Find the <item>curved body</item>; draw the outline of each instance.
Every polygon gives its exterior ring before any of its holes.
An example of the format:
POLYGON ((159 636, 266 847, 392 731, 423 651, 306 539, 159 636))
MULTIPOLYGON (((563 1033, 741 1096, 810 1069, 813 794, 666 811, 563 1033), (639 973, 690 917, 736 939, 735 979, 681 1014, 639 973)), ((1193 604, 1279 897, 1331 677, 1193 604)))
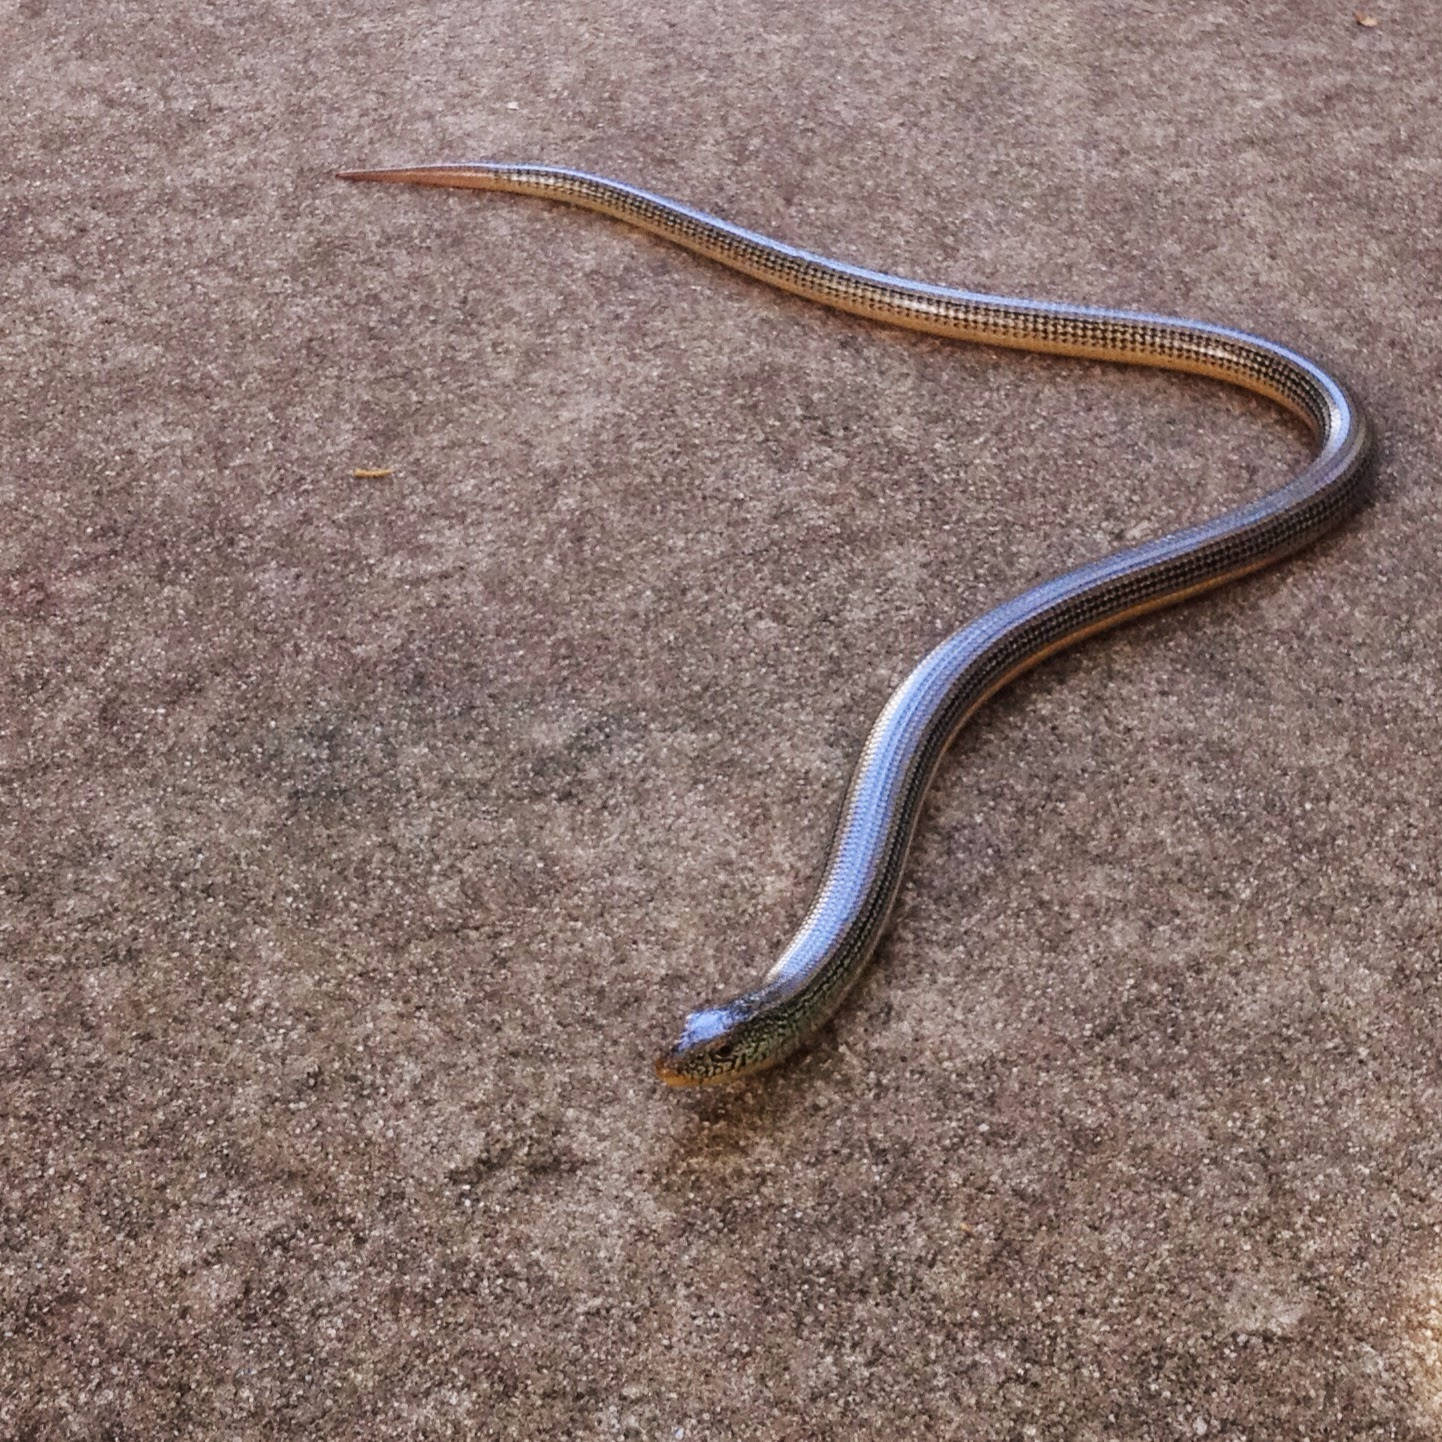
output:
POLYGON ((794 294, 877 320, 964 340, 1199 373, 1258 392, 1301 416, 1315 436, 1316 454, 1287 485, 1218 517, 1094 561, 1033 587, 983 615, 935 647, 896 690, 871 729, 847 791, 820 889, 797 934, 761 983, 731 1000, 690 1013, 679 1040, 655 1062, 659 1077, 672 1085, 706 1084, 751 1074, 788 1056, 823 1024, 862 971, 886 926, 927 786, 951 738, 986 699, 1040 659, 1097 631, 1267 566, 1310 543, 1355 510, 1365 499, 1371 444, 1368 422, 1349 392, 1315 363, 1270 341, 1222 326, 1176 318, 964 292, 869 271, 782 244, 648 192, 581 172, 532 165, 466 164, 345 172, 343 178, 468 187, 543 196, 602 211, 794 294))

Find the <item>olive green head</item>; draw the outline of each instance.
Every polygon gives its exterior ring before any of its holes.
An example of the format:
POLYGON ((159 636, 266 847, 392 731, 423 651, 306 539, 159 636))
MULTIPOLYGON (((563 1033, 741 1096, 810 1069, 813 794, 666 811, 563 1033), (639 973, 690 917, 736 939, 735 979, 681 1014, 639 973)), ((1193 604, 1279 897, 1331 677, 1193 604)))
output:
POLYGON ((661 1080, 671 1086, 703 1086, 738 1080, 777 1063, 794 1045, 773 1009, 758 1006, 757 999, 748 995, 723 1004, 694 1011, 687 1018, 679 1040, 655 1061, 655 1071, 661 1080))

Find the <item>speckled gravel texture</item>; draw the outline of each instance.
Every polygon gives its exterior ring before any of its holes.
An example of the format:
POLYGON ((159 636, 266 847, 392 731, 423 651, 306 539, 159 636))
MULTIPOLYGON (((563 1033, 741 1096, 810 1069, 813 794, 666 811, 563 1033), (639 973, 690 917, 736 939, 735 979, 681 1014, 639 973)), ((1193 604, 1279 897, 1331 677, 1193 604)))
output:
POLYGON ((1439 949, 1442 8, 1400 0, 1359 25, 1350 1, 1024 0, 1002 6, 574 3, 19 3, 0 15, 0 461, 0 1436, 6 1439, 333 1438, 949 1439, 1442 1439, 1442 967, 1439 949), (336 166, 469 157, 565 162, 641 183, 790 241, 925 280, 1202 316, 1271 334, 1336 368, 1368 402, 1384 439, 1375 505, 1294 564, 1058 657, 1001 696, 959 742, 935 784, 888 943, 843 1012, 796 1064, 728 1093, 667 1092, 649 1066, 691 1006, 754 982, 804 913, 851 760, 888 690, 954 625, 1048 573, 1270 488, 1303 460, 1306 437, 1268 404, 1205 381, 949 345, 817 310, 599 218, 530 199, 340 184, 336 166))

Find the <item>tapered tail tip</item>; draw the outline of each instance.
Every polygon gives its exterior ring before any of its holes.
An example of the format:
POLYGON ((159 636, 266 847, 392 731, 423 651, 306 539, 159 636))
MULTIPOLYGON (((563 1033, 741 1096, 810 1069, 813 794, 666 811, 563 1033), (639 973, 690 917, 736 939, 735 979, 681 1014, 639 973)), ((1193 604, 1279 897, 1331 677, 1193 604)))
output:
POLYGON ((489 189, 506 188, 501 182, 509 171, 515 168, 486 162, 466 162, 462 163, 433 163, 382 168, 346 169, 335 172, 336 178, 351 181, 376 181, 465 188, 489 189))

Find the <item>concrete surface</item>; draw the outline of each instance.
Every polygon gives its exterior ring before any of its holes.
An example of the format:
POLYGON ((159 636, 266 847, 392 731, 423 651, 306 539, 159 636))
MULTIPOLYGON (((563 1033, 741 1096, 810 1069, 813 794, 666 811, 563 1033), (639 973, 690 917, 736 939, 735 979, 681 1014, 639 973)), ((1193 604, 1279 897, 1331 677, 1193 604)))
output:
POLYGON ((729 6, 464 4, 22 3, 3 14, 0 228, 4 916, 0 916, 0 1435, 9 1438, 1442 1438, 1442 977, 1439 973, 1438 520, 1442 11, 1430 4, 1279 3, 729 6), (952 347, 812 310, 598 219, 519 199, 339 185, 335 166, 473 155, 574 163, 641 182, 791 240, 927 279, 1178 311, 1250 326, 1313 352, 1355 382, 1385 437, 1377 504, 1339 537, 1277 573, 1097 642, 1032 674, 967 735, 939 779, 885 954, 819 1046, 785 1071, 730 1095, 664 1093, 648 1063, 690 1006, 756 978, 802 913, 856 744, 891 685, 947 629, 1042 574, 1275 484, 1304 455, 1304 439, 1265 405, 1201 382, 952 347))

